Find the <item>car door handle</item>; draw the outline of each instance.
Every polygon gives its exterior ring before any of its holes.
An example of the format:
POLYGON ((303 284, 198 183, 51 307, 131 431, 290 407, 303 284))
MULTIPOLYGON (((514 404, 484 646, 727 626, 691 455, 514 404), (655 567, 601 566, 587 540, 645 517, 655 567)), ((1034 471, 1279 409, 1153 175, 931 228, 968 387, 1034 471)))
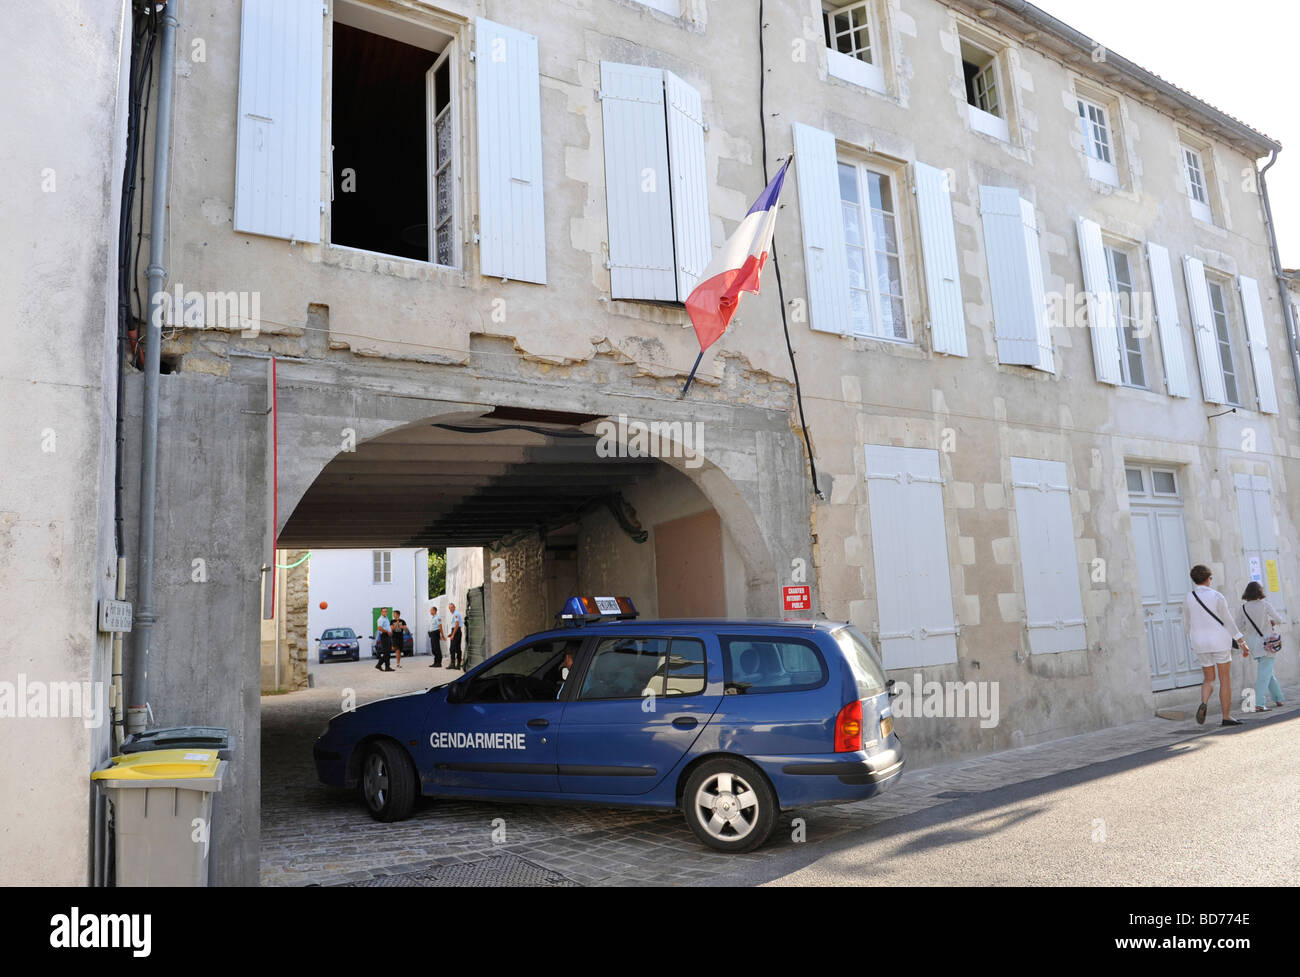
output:
POLYGON ((691 729, 698 725, 698 720, 690 716, 682 716, 674 719, 672 723, 676 728, 683 729, 691 729))
POLYGON ((549 726, 549 721, 543 718, 535 718, 527 722, 527 727, 538 729, 542 729, 549 726))

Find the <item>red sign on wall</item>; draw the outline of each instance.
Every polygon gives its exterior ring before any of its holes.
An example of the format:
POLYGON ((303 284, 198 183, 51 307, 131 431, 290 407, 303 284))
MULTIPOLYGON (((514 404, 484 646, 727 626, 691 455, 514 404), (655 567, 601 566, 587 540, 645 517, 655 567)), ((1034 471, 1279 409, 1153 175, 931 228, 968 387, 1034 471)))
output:
POLYGON ((782 586, 782 592, 783 610, 787 612, 792 611, 809 611, 811 607, 811 599, 810 586, 782 586))

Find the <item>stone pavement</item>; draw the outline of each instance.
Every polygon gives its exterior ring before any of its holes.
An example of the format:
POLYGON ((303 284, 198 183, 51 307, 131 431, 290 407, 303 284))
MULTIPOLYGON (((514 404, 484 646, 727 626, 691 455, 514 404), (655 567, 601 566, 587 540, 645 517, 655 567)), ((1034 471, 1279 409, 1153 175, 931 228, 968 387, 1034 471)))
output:
MULTIPOLYGON (((404 660, 404 668, 391 674, 374 671, 370 662, 312 665, 316 688, 263 699, 261 880, 263 885, 445 885, 449 884, 602 885, 681 885, 726 884, 728 876, 764 860, 798 853, 811 861, 825 842, 874 828, 886 821, 968 796, 1150 750, 1152 762, 1183 741, 1219 732, 1217 712, 1202 727, 1189 720, 1146 719, 1118 727, 905 772, 899 782, 881 796, 853 804, 784 812, 770 842, 755 853, 724 856, 698 844, 680 813, 565 805, 422 800, 410 819, 389 825, 371 821, 356 793, 327 789, 316 780, 310 747, 330 716, 339 711, 343 688, 354 688, 358 704, 452 679, 457 673, 428 669, 428 656, 404 660)), ((1297 689, 1286 689, 1288 706, 1258 719, 1297 713, 1297 689)))

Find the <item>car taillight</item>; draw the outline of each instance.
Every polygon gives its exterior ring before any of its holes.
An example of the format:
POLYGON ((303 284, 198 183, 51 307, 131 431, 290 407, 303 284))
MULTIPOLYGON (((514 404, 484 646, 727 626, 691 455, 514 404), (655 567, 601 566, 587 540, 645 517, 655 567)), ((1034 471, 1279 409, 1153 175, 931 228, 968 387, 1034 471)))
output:
POLYGON ((862 736, 862 705, 860 700, 854 700, 843 707, 837 716, 835 728, 835 752, 856 752, 861 750, 862 736))

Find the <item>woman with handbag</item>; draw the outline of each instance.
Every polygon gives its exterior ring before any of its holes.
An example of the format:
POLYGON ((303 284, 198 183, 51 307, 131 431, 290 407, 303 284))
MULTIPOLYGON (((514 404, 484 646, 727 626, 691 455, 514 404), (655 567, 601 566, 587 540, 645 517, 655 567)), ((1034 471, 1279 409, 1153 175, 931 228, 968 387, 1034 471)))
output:
POLYGON ((1231 651, 1244 636, 1234 625, 1226 623, 1232 619, 1225 596, 1209 586, 1213 574, 1205 565, 1195 565, 1190 572, 1190 577, 1195 585, 1185 599, 1184 621, 1191 649, 1195 654, 1203 672, 1201 702, 1196 714, 1197 724, 1204 724, 1209 699, 1213 691, 1216 673, 1220 682, 1221 726, 1237 726, 1243 723, 1231 717, 1231 651))
POLYGON ((1266 598, 1262 585, 1257 581, 1250 581, 1242 595, 1243 604, 1237 618, 1237 626, 1244 632, 1250 655, 1256 657, 1257 669, 1255 712, 1269 711, 1267 704, 1270 697, 1277 707, 1284 704, 1281 687, 1274 673, 1274 658, 1281 649, 1281 637, 1276 630, 1276 625, 1281 622, 1281 616, 1266 598))

